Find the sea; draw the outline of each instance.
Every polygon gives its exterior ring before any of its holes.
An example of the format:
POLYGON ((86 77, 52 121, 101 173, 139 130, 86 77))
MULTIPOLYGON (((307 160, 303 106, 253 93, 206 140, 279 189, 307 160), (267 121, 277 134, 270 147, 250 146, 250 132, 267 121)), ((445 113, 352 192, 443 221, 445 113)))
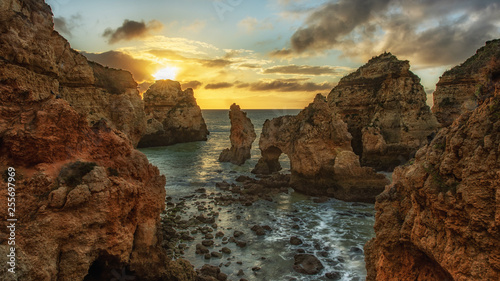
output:
MULTIPOLYGON (((231 248, 231 254, 209 259, 195 253, 195 245, 203 240, 202 235, 195 236, 195 240, 185 242, 188 247, 182 256, 198 268, 206 264, 220 266, 222 272, 228 275, 228 280, 239 280, 243 278, 250 280, 365 280, 366 274, 363 245, 374 236, 374 204, 344 202, 333 198, 323 203, 315 203, 312 197, 295 192, 291 188, 287 194, 283 193, 274 196, 273 202, 259 200, 251 206, 242 206, 238 203, 227 206, 217 206, 207 198, 203 204, 210 210, 218 210, 217 229, 229 236, 236 230, 244 232, 243 238, 248 244, 243 248, 237 247, 233 242, 223 245, 216 237, 215 252, 222 247, 231 248), (325 268, 317 275, 306 275, 295 272, 293 268, 294 257, 299 251, 315 255, 325 268), (255 224, 271 226, 272 230, 263 236, 257 236, 250 228, 255 224), (300 238, 304 243, 296 246, 289 243, 292 236, 300 238), (328 272, 333 279, 329 279, 325 276, 328 272), (241 269, 244 276, 237 276, 241 269)), ((232 184, 239 175, 255 177, 251 172, 259 158, 258 140, 265 120, 285 115, 296 115, 301 110, 280 109, 278 110, 245 110, 255 127, 257 138, 252 147, 251 158, 242 166, 218 162, 219 155, 224 148, 230 148, 230 123, 228 110, 203 110, 202 112, 210 133, 207 141, 184 143, 170 146, 140 149, 167 179, 166 192, 173 202, 188 200, 184 203, 189 207, 186 212, 195 215, 200 212, 195 206, 200 199, 191 196, 203 187, 209 195, 221 192, 214 184, 224 181, 232 184)), ((280 161, 284 173, 289 173, 290 165, 288 157, 282 154, 280 161)))

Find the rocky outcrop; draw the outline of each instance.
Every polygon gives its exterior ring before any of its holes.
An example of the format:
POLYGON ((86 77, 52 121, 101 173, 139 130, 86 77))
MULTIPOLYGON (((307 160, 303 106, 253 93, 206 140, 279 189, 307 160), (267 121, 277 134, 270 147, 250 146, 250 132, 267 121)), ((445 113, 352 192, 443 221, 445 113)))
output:
POLYGON ((147 124, 146 131, 139 142, 138 147, 146 147, 163 146, 186 142, 207 140, 208 131, 200 109, 196 102, 192 88, 189 88, 182 92, 180 83, 172 80, 158 80, 144 93, 143 97, 145 104, 145 110, 147 117, 147 124))
MULTIPOLYGON (((72 81, 85 81, 86 85, 95 84, 93 73, 85 59, 70 49, 68 43, 54 31, 50 7, 40 0, 7 0, 0 3, 0 168, 3 184, 15 183, 15 197, 5 188, 0 189, 0 204, 7 206, 7 198, 15 198, 15 218, 15 252, 16 264, 15 273, 7 272, 8 266, 0 267, 1 280, 109 280, 123 273, 141 280, 194 280, 194 271, 189 263, 169 261, 161 247, 159 231, 160 213, 164 209, 165 179, 143 154, 135 150, 126 134, 115 129, 111 122, 100 120, 89 126, 88 120, 65 100, 55 96, 72 81), (15 173, 7 174, 8 167, 14 167, 15 173)), ((0 223, 3 230, 0 234, 0 261, 5 266, 13 244, 8 245, 10 234, 5 231, 8 223, 4 220, 0 223)), ((7 219, 7 208, 1 208, 0 215, 7 219)))
POLYGON ((413 164, 397 168, 394 172, 393 181, 377 199, 376 207, 377 211, 375 225, 376 237, 365 246, 368 280, 500 280, 500 78, 500 67, 497 66, 484 76, 486 82, 479 90, 480 99, 476 109, 463 113, 448 127, 441 129, 431 143, 418 151, 413 164))
POLYGON ((460 65, 453 68, 445 72, 440 78, 433 95, 434 103, 432 110, 435 115, 443 127, 448 126, 463 113, 474 110, 478 105, 478 101, 484 99, 479 93, 489 92, 481 89, 488 82, 484 79, 491 70, 497 68, 500 63, 500 39, 487 42, 485 46, 479 49, 476 54, 460 65))
POLYGON ((67 41, 52 29, 53 24, 49 6, 45 6, 40 13, 31 13, 27 11, 27 6, 32 4, 41 7, 41 1, 9 1, 1 2, 3 24, 0 28, 0 56, 6 72, 2 74, 4 81, 14 79, 10 73, 18 74, 23 71, 24 78, 16 77, 19 84, 20 90, 31 91, 36 97, 42 99, 47 94, 66 99, 78 113, 86 115, 90 126, 104 118, 110 127, 123 131, 129 138, 136 145, 145 127, 145 119, 142 102, 135 82, 129 72, 105 68, 97 64, 88 62, 85 57, 72 49, 67 41), (15 17, 6 11, 14 11, 18 13, 15 17), (23 16, 28 17, 26 22, 18 18, 23 16))
POLYGON ((245 163, 246 160, 252 158, 250 153, 252 145, 256 137, 254 127, 250 119, 247 117, 245 112, 241 111, 240 107, 233 103, 230 108, 229 116, 231 123, 230 139, 232 148, 223 150, 219 157, 219 161, 224 162, 230 162, 237 165, 241 165, 245 163))
POLYGON ((328 105, 325 98, 318 94, 312 103, 296 116, 285 116, 267 120, 264 124, 259 142, 259 146, 262 156, 252 172, 262 174, 269 174, 280 170, 279 157, 283 152, 290 158, 291 178, 290 183, 295 190, 312 195, 326 195, 347 201, 356 201, 373 202, 376 195, 380 193, 388 182, 384 176, 377 174, 370 168, 360 166, 359 159, 352 150, 351 143, 351 136, 348 132, 346 124, 342 121, 328 105))
MULTIPOLYGON (((108 68, 93 62, 87 62, 89 67, 84 71, 90 71, 91 78, 92 82, 77 81, 73 80, 69 83, 60 83, 59 88, 59 93, 62 98, 68 101, 73 108, 78 112, 86 116, 88 122, 91 126, 102 119, 106 119, 111 127, 119 130, 125 133, 135 147, 137 145, 145 130, 146 118, 144 111, 144 103, 141 98, 137 89, 137 84, 130 73, 127 71, 108 68)), ((75 53, 75 56, 81 57, 81 55, 75 53)))
POLYGON ((426 103, 426 95, 418 77, 409 70, 410 66, 408 61, 401 61, 388 52, 374 58, 354 72, 342 78, 338 84, 328 95, 328 102, 348 125, 348 129, 352 136, 352 144, 354 152, 361 157, 361 165, 373 167, 377 170, 391 170, 395 167, 404 163, 411 158, 417 150, 428 142, 427 137, 435 131, 438 124, 426 103))

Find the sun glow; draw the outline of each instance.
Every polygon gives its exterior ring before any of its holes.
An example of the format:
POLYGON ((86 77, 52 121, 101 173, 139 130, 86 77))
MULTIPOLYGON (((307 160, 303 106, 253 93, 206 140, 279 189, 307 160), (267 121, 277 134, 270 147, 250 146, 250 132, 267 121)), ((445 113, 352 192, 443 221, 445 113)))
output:
POLYGON ((179 69, 176 67, 166 67, 159 70, 154 74, 152 76, 157 80, 164 80, 166 79, 175 80, 177 74, 179 69))

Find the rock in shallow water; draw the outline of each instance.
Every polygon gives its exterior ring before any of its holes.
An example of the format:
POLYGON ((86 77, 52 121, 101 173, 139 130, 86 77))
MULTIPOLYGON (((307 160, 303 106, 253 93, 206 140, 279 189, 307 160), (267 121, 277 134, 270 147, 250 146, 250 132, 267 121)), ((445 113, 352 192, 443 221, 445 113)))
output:
POLYGON ((304 274, 313 275, 318 274, 324 267, 320 261, 313 255, 309 254, 298 254, 294 256, 294 263, 293 268, 296 272, 304 274))

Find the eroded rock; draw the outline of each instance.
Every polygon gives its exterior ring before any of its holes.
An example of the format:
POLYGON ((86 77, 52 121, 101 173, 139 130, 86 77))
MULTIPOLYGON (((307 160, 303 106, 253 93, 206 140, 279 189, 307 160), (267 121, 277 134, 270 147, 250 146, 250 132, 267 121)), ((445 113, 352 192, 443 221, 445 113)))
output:
POLYGON ((478 102, 479 106, 471 112, 465 112, 448 127, 440 130, 432 142, 418 151, 414 164, 396 168, 393 177, 393 181, 377 199, 376 207, 377 211, 375 226, 376 237, 365 245, 365 257, 368 273, 367 280, 500 280, 500 199, 500 75, 500 64, 485 75, 489 82, 483 86, 479 95, 484 98, 478 102))
POLYGON ((197 105, 193 90, 189 88, 183 91, 179 82, 170 80, 158 80, 143 94, 145 106, 144 109, 147 116, 147 125, 146 130, 137 147, 148 147, 172 145, 178 143, 207 140, 208 131, 199 106, 197 105))
POLYGON ((259 144, 262 155, 252 173, 269 174, 280 170, 279 157, 282 153, 287 154, 290 160, 291 172, 290 185, 296 190, 308 194, 318 196, 324 195, 347 201, 357 201, 374 202, 375 196, 382 192, 388 181, 383 175, 376 174, 371 168, 360 166, 359 158, 351 149, 351 136, 348 132, 346 124, 342 121, 328 105, 325 98, 318 94, 313 102, 296 116, 285 116, 267 120, 264 124, 259 144))
POLYGON ((351 134, 353 151, 360 156, 361 165, 373 167, 377 170, 391 170, 411 159, 416 151, 428 142, 427 137, 437 129, 438 123, 426 103, 426 94, 418 77, 409 70, 410 66, 408 61, 401 61, 388 52, 374 58, 354 72, 342 78, 337 85, 328 95, 328 102, 346 123, 351 134))
POLYGON ((245 163, 245 161, 251 157, 250 153, 252 144, 256 137, 254 127, 250 119, 246 116, 246 112, 241 111, 240 107, 235 104, 231 104, 229 115, 231 122, 231 133, 230 131, 231 148, 223 150, 219 157, 219 161, 224 162, 230 162, 237 165, 241 165, 245 163))
POLYGON ((433 95, 434 103, 432 110, 435 115, 442 126, 447 127, 463 113, 473 111, 484 98, 479 95, 482 93, 487 93, 492 91, 485 91, 482 88, 486 86, 488 81, 488 74, 500 64, 500 39, 487 42, 485 46, 477 50, 476 54, 461 64, 445 72, 440 78, 433 95))

